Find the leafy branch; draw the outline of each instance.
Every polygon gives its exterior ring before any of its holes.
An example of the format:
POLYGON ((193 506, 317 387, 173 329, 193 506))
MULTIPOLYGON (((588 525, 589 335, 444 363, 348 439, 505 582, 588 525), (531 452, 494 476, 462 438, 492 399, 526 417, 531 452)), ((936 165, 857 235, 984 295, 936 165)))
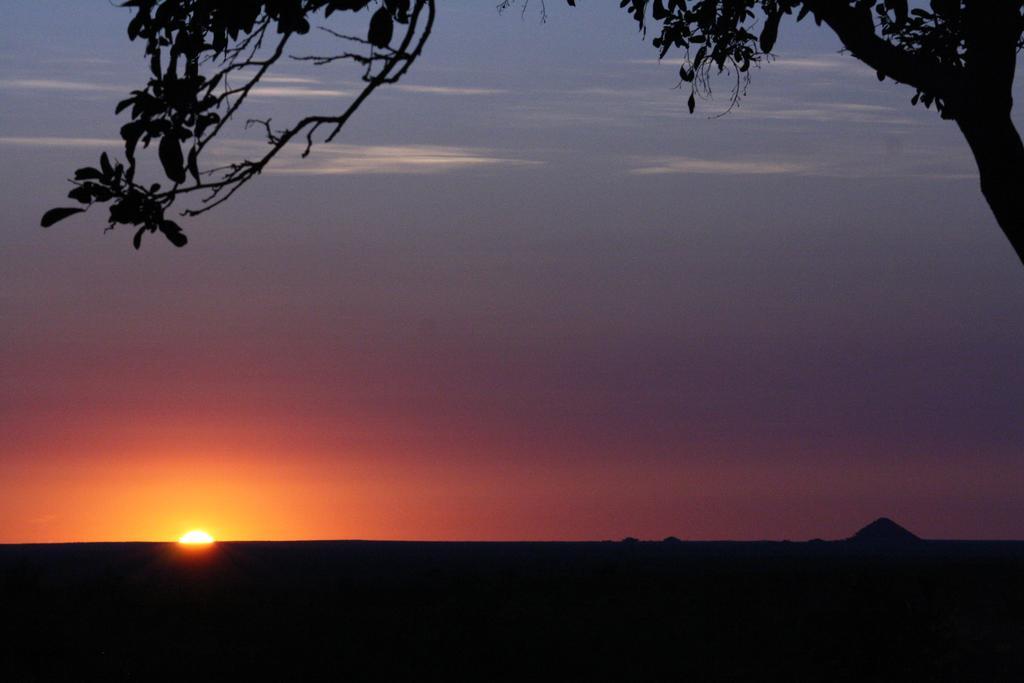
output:
POLYGON ((363 38, 322 27, 328 34, 358 47, 334 55, 293 57, 317 65, 351 61, 362 67, 363 88, 341 112, 306 116, 285 129, 274 131, 268 120, 248 119, 246 127, 257 123, 263 130, 268 148, 261 156, 203 169, 203 154, 240 110, 254 88, 282 56, 291 37, 309 33, 314 18, 328 19, 336 12, 353 14, 370 7, 372 0, 259 0, 227 3, 216 0, 128 0, 122 4, 137 11, 127 27, 129 39, 144 41, 152 77, 145 86, 117 104, 116 113, 128 112, 131 119, 120 128, 126 162, 112 160, 104 151, 98 167, 79 168, 71 181, 75 187, 67 195, 83 206, 48 210, 41 222, 44 228, 98 204, 109 204, 108 230, 124 224, 136 228, 132 242, 138 249, 144 234, 160 232, 177 247, 188 243, 180 226, 165 216, 180 197, 199 193, 199 205, 184 209, 181 216, 199 216, 224 202, 264 170, 287 145, 297 138, 304 140, 303 157, 308 156, 321 130, 323 142, 331 142, 370 94, 380 86, 397 82, 419 57, 432 29, 436 11, 435 0, 383 0, 372 13, 363 38), (137 152, 155 144, 162 171, 171 186, 137 181, 137 152))

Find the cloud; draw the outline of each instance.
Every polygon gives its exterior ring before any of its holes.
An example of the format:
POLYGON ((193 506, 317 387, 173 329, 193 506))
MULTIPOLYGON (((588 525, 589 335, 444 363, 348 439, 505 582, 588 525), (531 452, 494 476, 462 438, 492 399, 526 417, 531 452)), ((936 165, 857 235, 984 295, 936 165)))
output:
POLYGON ((260 97, 278 97, 295 98, 312 97, 316 98, 325 97, 342 97, 354 95, 352 91, 332 89, 322 89, 286 86, 267 86, 257 85, 250 92, 249 97, 259 98, 260 97))
POLYGON ((829 102, 820 102, 812 101, 796 103, 791 99, 763 97, 750 101, 744 101, 743 106, 737 108, 730 114, 740 117, 789 121, 839 122, 899 125, 919 125, 921 120, 915 120, 912 112, 904 112, 888 106, 859 103, 829 102))
POLYGON ((742 175, 808 174, 815 171, 817 167, 813 164, 805 162, 766 160, 717 160, 680 156, 666 156, 643 159, 635 159, 636 163, 645 164, 630 169, 628 173, 641 175, 662 174, 742 175))
MULTIPOLYGON (((433 145, 351 145, 327 144, 315 146, 312 155, 305 159, 298 158, 298 153, 305 145, 292 144, 265 170, 265 174, 310 175, 423 174, 439 173, 474 168, 504 166, 509 167, 538 165, 543 162, 499 155, 492 150, 481 148, 433 145), (295 154, 287 155, 288 150, 295 154)), ((85 148, 116 149, 124 144, 121 140, 101 138, 0 136, 0 145, 52 148, 85 148)), ((265 153, 267 146, 247 140, 222 140, 215 150, 216 157, 225 160, 265 153)))
POLYGON ((686 61, 682 58, 666 58, 662 59, 651 58, 647 59, 633 59, 625 60, 625 64, 640 65, 662 65, 679 66, 681 65, 686 61))
MULTIPOLYGON (((767 58, 761 64, 766 67, 814 72, 856 71, 868 72, 867 67, 853 58, 835 54, 821 54, 801 57, 787 57, 767 58)), ((647 59, 636 59, 626 60, 626 64, 641 65, 664 65, 677 67, 685 63, 684 58, 647 59)))
POLYGON ((48 136, 38 137, 24 137, 11 136, 7 137, 0 137, 0 144, 7 145, 38 147, 107 147, 123 145, 123 141, 118 139, 78 137, 52 137, 48 136))
MULTIPOLYGON (((282 154, 264 172, 270 174, 313 175, 400 174, 426 174, 489 166, 520 166, 537 165, 543 162, 500 156, 492 150, 481 148, 433 145, 350 145, 328 144, 316 146, 312 155, 305 159, 296 158, 297 154, 289 158, 282 154)), ((5 136, 0 138, 0 145, 63 148, 76 147, 99 148, 118 148, 124 143, 120 140, 102 138, 5 136)), ((216 151, 218 157, 232 157, 265 152, 265 145, 243 140, 222 140, 216 151)), ((290 145, 288 150, 298 152, 304 145, 290 145)))
POLYGON ((540 164, 536 161, 496 156, 492 150, 467 147, 428 145, 332 145, 317 146, 310 158, 276 162, 266 169, 265 173, 305 175, 407 174, 426 174, 489 166, 523 166, 540 164))
POLYGON ((0 81, 0 88, 11 89, 46 90, 61 91, 94 92, 111 92, 126 93, 131 89, 120 85, 46 79, 9 79, 0 81))
POLYGON ((807 57, 778 57, 765 64, 773 68, 807 71, 827 72, 842 71, 857 71, 869 73, 868 67, 853 58, 839 55, 820 55, 807 57))
POLYGON ((399 84, 392 87, 395 90, 406 92, 430 94, 472 96, 504 94, 508 90, 473 87, 460 87, 399 84))
POLYGON ((828 158, 794 157, 731 159, 706 159, 684 156, 634 157, 628 160, 634 165, 627 172, 634 175, 680 174, 732 176, 781 175, 808 176, 849 179, 882 178, 916 178, 932 180, 952 180, 975 179, 977 175, 971 167, 969 160, 949 149, 924 150, 905 154, 885 153, 873 148, 867 150, 863 146, 846 148, 828 158))
MULTIPOLYGON (((305 98, 344 97, 354 95, 353 91, 349 90, 301 87, 318 83, 315 79, 287 76, 269 76, 263 78, 250 92, 249 97, 258 98, 305 98)), ((48 79, 10 79, 0 81, 0 88, 48 91, 114 93, 127 94, 132 88, 119 85, 48 79)))

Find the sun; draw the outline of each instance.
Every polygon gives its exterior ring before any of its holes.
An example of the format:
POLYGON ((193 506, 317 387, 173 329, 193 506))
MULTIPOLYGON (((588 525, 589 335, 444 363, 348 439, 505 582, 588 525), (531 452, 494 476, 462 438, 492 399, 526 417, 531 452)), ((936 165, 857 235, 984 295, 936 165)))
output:
POLYGON ((178 542, 181 544, 194 545, 202 545, 211 544, 214 542, 214 538, 206 532, 201 530, 190 530, 179 538, 178 542))

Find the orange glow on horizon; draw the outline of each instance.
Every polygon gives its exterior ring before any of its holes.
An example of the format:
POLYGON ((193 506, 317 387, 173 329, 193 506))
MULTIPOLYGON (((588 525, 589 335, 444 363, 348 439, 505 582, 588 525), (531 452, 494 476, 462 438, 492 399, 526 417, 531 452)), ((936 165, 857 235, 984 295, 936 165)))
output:
MULTIPOLYGON (((582 457, 569 442, 563 451, 539 448, 530 459, 495 436, 471 446, 454 437, 443 447, 431 444, 423 433, 396 424, 389 428, 367 418, 324 421, 308 417, 258 421, 224 420, 215 424, 135 420, 120 424, 67 422, 49 433, 5 445, 5 452, 47 452, 47 458, 14 458, 2 464, 0 478, 18 483, 0 495, 0 543, 175 541, 187 530, 204 530, 219 541, 336 540, 605 540, 632 536, 655 539, 673 535, 689 539, 809 538, 847 535, 877 513, 881 501, 899 501, 911 475, 915 489, 941 499, 949 480, 975 481, 1011 501, 1015 481, 993 472, 979 474, 953 461, 922 474, 905 469, 900 461, 859 478, 849 476, 859 463, 852 454, 822 464, 813 449, 787 443, 791 467, 780 468, 776 458, 744 456, 760 447, 737 442, 693 442, 684 456, 645 461, 642 467, 610 447, 582 457), (841 507, 826 524, 814 512, 827 505, 841 507), (802 476, 813 465, 814 480, 802 476), (831 498, 818 497, 823 488, 831 498)), ((929 533, 927 525, 903 508, 895 506, 893 515, 917 532, 929 533)))
POLYGON ((214 543, 214 538, 207 532, 200 530, 190 530, 179 538, 178 542, 181 544, 192 545, 208 545, 214 543))

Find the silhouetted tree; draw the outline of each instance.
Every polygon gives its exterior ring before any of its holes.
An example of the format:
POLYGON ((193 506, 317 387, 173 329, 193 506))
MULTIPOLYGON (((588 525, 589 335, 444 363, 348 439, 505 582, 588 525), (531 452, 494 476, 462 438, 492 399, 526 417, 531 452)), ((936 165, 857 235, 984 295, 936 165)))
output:
MULTIPOLYGON (((131 120, 120 129, 125 143, 125 165, 102 154, 99 167, 78 169, 69 196, 84 205, 110 202, 110 228, 122 223, 138 227, 133 241, 138 248, 143 233, 160 231, 178 247, 187 242, 179 226, 164 215, 180 196, 201 193, 202 206, 183 211, 185 216, 201 214, 226 200, 264 169, 289 142, 299 141, 306 156, 317 138, 330 142, 375 88, 399 80, 420 55, 436 15, 436 0, 150 0, 129 0, 123 5, 137 10, 127 29, 130 40, 143 39, 153 78, 118 105, 117 112, 128 111, 131 120), (370 9, 357 34, 320 27, 352 47, 334 54, 292 57, 319 65, 353 61, 363 68, 364 88, 341 113, 307 116, 288 128, 276 129, 269 120, 248 119, 247 124, 262 127, 269 147, 262 156, 208 169, 201 164, 203 151, 237 113, 251 90, 280 58, 290 37, 310 32, 312 22, 370 9), (136 181, 136 150, 154 143, 170 188, 136 181)), ((874 69, 880 79, 889 78, 915 89, 911 102, 931 108, 958 125, 977 161, 983 194, 1019 258, 1024 259, 1024 146, 1010 116, 1016 59, 1022 45, 1024 0, 935 0, 913 3, 903 0, 619 0, 646 36, 649 29, 661 57, 678 50, 682 56, 679 78, 690 86, 688 105, 691 114, 715 75, 733 77, 732 105, 740 98, 752 68, 773 51, 783 17, 793 14, 798 22, 806 17, 832 30, 850 54, 874 69)), ((45 227, 84 208, 56 208, 43 215, 45 227)), ((500 10, 516 1, 503 0, 500 10)))

